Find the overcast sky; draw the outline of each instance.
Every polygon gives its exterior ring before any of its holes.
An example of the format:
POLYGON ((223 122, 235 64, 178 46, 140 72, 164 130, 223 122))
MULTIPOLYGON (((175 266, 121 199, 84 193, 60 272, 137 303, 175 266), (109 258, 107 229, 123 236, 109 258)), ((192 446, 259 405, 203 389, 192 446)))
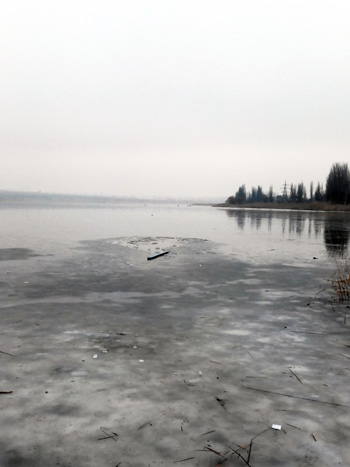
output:
POLYGON ((0 0, 0 189, 115 195, 223 197, 230 195, 244 182, 248 188, 261 184, 266 191, 271 183, 278 193, 284 182, 324 182, 333 162, 348 162, 350 154, 350 0, 90 0, 0 0))

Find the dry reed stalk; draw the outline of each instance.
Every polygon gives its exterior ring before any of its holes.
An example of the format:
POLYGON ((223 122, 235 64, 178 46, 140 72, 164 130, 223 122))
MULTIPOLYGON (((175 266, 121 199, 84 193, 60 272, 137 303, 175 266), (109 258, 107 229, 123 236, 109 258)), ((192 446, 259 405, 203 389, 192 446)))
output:
POLYGON ((338 302, 339 301, 350 301, 350 272, 349 263, 347 259, 344 265, 341 265, 335 260, 337 268, 336 276, 332 283, 333 286, 336 292, 338 302))

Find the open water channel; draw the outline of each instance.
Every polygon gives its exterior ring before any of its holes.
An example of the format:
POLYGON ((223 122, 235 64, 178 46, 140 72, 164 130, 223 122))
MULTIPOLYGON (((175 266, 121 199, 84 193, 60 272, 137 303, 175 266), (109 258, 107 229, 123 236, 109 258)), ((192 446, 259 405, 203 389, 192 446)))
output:
POLYGON ((323 260, 329 257, 346 257, 348 248, 350 227, 350 214, 308 211, 301 211, 238 209, 220 209, 204 206, 195 206, 154 204, 150 205, 121 203, 112 207, 101 206, 69 207, 21 207, 0 209, 0 219, 1 225, 0 248, 30 248, 42 253, 68 252, 71 247, 79 241, 121 237, 146 237, 197 238, 210 240, 218 244, 223 252, 234 255, 238 260, 253 262, 276 262, 307 259, 315 257, 323 260))

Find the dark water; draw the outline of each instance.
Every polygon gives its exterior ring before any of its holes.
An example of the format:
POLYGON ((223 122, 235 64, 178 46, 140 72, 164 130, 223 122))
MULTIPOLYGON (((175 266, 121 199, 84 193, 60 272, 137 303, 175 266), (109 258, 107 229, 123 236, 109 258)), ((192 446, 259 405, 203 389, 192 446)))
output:
POLYGON ((68 251, 82 240, 88 240, 132 236, 188 237, 206 239, 214 241, 222 251, 239 259, 254 262, 279 262, 288 261, 308 262, 315 257, 326 260, 330 257, 345 257, 348 251, 350 224, 350 215, 345 213, 333 213, 298 211, 228 210, 197 206, 121 204, 110 207, 96 207, 92 205, 84 207, 44 208, 35 208, 21 207, 0 209, 1 232, 0 237, 0 248, 29 248, 41 253, 53 253, 68 251))
POLYGON ((348 250, 350 226, 350 215, 346 213, 337 213, 306 211, 272 211, 250 210, 225 210, 227 216, 236 220, 238 227, 244 232, 247 223, 249 228, 258 231, 266 229, 270 232, 272 232, 273 227, 280 229, 281 239, 294 240, 309 241, 310 245, 323 242, 324 252, 332 256, 343 257, 347 256, 348 250))

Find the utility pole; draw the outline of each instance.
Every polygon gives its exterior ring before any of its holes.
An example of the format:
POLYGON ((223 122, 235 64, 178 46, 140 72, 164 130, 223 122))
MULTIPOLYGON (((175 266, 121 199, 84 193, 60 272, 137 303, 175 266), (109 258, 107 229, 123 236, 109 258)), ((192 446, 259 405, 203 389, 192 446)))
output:
POLYGON ((282 188, 282 197, 284 202, 287 202, 288 198, 288 189, 289 185, 288 185, 285 180, 283 187, 282 188))

